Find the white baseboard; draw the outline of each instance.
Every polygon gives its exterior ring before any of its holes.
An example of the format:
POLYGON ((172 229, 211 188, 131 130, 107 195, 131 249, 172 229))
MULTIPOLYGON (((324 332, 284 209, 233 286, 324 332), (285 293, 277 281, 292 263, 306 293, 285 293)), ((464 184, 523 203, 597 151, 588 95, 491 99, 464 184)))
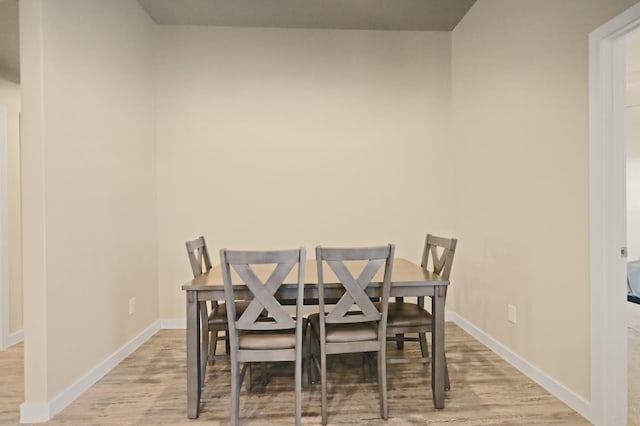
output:
POLYGON ((9 347, 19 343, 23 341, 24 339, 24 334, 23 330, 19 330, 19 331, 9 334, 7 340, 7 347, 9 347))
POLYGON ((593 422, 592 408, 592 404, 565 387, 518 355, 513 352, 508 348, 488 335, 471 323, 454 312, 448 312, 447 317, 466 332, 475 338, 522 373, 591 422, 593 422))
POLYGON ((186 318, 174 318, 172 319, 161 319, 160 322, 160 328, 163 329, 186 329, 186 318))
POLYGON ((51 413, 51 404, 45 403, 33 403, 35 404, 22 403, 20 406, 20 423, 35 423, 44 422, 50 420, 53 416, 51 413))
POLYGON ((36 404, 24 403, 20 405, 20 423, 36 423, 48 421, 66 407, 116 366, 128 356, 136 350, 157 332, 160 328, 160 321, 155 321, 138 335, 115 352, 75 382, 62 392, 47 403, 40 403, 36 404))

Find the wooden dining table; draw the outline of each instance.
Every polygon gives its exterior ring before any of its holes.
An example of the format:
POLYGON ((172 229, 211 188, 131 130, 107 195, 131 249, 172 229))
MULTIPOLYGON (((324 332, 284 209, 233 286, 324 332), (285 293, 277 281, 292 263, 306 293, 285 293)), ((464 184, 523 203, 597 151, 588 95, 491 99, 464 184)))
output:
MULTIPOLYGON (((433 324, 432 343, 431 383, 434 406, 438 408, 444 408, 445 377, 444 326, 444 307, 449 281, 411 261, 401 258, 395 258, 391 278, 391 297, 429 296, 432 302, 431 307, 433 324)), ((189 419, 198 418, 202 388, 201 371, 201 326, 200 302, 213 300, 224 301, 225 297, 221 269, 220 265, 216 265, 212 269, 184 284, 182 288, 186 293, 187 335, 186 343, 187 357, 187 413, 189 419)), ((318 294, 317 265, 316 260, 308 259, 305 264, 305 283, 304 292, 305 304, 317 304, 318 294)), ((325 298, 340 298, 344 290, 329 268, 324 268, 323 273, 325 284, 325 298)), ((296 286, 297 268, 294 269, 276 294, 277 299, 283 301, 296 299, 296 286)), ((382 271, 378 273, 367 288, 367 294, 371 297, 381 296, 382 271)), ((234 284, 235 300, 249 299, 251 295, 248 289, 242 284, 234 284)), ((258 268, 256 272, 261 279, 266 279, 272 270, 264 264, 262 269, 258 268)), ((358 262, 354 262, 347 267, 358 273, 358 262)))

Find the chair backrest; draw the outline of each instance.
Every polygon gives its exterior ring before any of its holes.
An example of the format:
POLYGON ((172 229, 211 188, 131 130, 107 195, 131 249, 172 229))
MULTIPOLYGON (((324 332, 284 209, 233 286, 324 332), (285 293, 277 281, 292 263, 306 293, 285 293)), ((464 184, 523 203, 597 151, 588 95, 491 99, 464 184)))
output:
POLYGON ((233 251, 222 248, 220 255, 230 331, 241 330, 279 330, 296 328, 297 324, 285 310, 276 298, 275 294, 285 281, 295 266, 298 266, 297 282, 296 311, 297 317, 301 322, 304 284, 304 272, 306 253, 304 248, 292 250, 270 251, 233 251), (245 284, 247 288, 253 295, 253 299, 240 317, 236 321, 233 284, 245 284), (267 276, 266 269, 259 265, 274 265, 272 272, 267 276), (261 314, 265 309, 270 316, 266 319, 261 314), (232 268, 238 278, 233 282, 232 268))
POLYGON ((200 235, 197 239, 185 242, 190 263, 194 277, 201 275, 212 268, 207 248, 204 237, 200 235))
POLYGON ((448 280, 450 276, 452 265, 457 243, 457 240, 452 238, 445 238, 427 234, 423 254, 421 266, 425 269, 428 269, 430 256, 433 268, 432 271, 443 278, 448 280))
POLYGON ((318 272, 319 296, 319 309, 322 322, 331 323, 353 323, 386 320, 386 315, 390 290, 391 275, 394 252, 395 248, 393 243, 385 246, 357 248, 325 248, 318 246, 316 250, 316 256, 318 272), (323 262, 328 265, 345 291, 337 303, 327 313, 324 298, 325 286, 335 283, 325 281, 323 262), (367 294, 366 289, 379 271, 384 267, 382 283, 382 313, 367 294), (364 266, 358 277, 355 278, 346 262, 350 262, 353 269, 364 266), (349 311, 355 306, 362 313, 356 314, 349 311))

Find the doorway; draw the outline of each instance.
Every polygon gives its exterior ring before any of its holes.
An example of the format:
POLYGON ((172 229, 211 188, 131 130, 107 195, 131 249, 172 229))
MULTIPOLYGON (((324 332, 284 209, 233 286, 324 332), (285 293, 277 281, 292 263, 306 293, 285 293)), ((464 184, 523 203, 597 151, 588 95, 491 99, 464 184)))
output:
POLYGON ((23 340, 23 317, 22 258, 22 212, 21 191, 20 136, 21 91, 19 83, 8 80, 0 76, 0 105, 2 105, 2 129, 0 133, 0 313, 0 348, 8 347, 23 340))
POLYGON ((640 217, 640 29, 636 31, 626 37, 626 111, 627 171, 626 201, 627 219, 628 271, 629 301, 635 303, 627 303, 628 367, 628 399, 628 425, 640 425, 640 273, 640 217))
POLYGON ((626 37, 640 27, 640 3, 590 33, 589 46, 590 142, 589 150, 590 190, 590 297, 591 342, 590 395, 592 412, 590 418, 595 424, 625 425, 627 417, 627 375, 626 266, 627 262, 626 209, 626 150, 625 127, 626 71, 626 37))

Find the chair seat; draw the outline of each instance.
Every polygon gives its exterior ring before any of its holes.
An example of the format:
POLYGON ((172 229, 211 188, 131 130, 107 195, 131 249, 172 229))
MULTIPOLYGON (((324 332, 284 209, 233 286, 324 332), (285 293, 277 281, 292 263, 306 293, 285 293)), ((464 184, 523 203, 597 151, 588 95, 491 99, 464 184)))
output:
MULTIPOLYGON (((226 303, 221 302, 217 306, 209 315, 208 323, 212 325, 227 325, 227 314, 226 303)), ((236 309, 236 318, 242 315, 249 305, 251 301, 235 301, 236 309)), ((261 314, 264 315, 265 313, 261 314)))
POLYGON ((387 327, 417 327, 432 326, 432 317, 430 313, 418 304, 414 303, 393 302, 389 302, 388 307, 387 327))
POLYGON ((238 339, 239 349, 250 350, 265 350, 288 349, 294 349, 296 346, 296 338, 295 329, 289 329, 291 330, 269 331, 243 331, 239 333, 238 339))
MULTIPOLYGON (((326 324, 326 341, 329 343, 355 342, 364 341, 374 341, 378 339, 378 326, 376 322, 362 322, 364 323, 326 324)), ((316 313, 309 316, 309 322, 313 328, 317 336, 320 336, 319 314, 316 313)))

